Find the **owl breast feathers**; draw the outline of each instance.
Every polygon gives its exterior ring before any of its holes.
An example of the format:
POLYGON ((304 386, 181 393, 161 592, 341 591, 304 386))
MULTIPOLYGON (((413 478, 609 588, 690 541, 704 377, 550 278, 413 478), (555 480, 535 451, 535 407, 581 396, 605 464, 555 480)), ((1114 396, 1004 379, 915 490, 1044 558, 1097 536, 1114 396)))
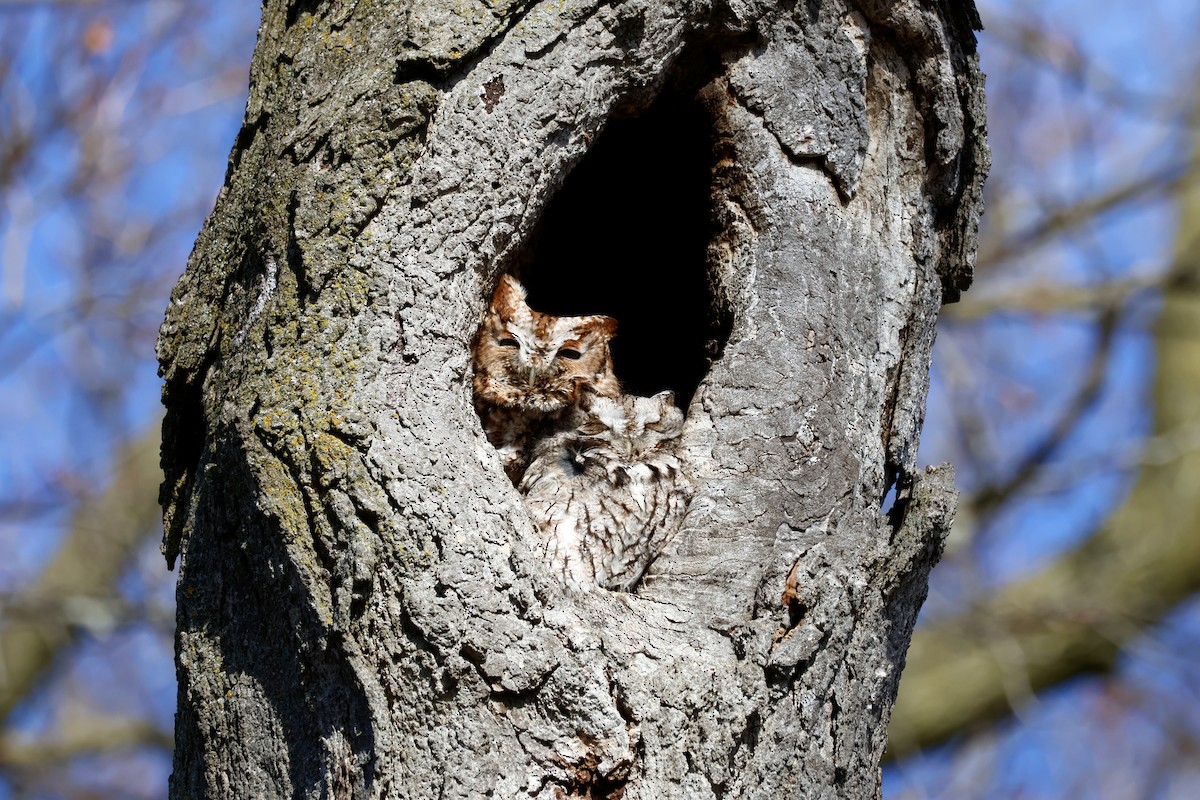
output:
POLYGON ((693 486, 683 472, 675 449, 682 431, 683 415, 674 405, 671 391, 646 398, 626 395, 615 398, 586 394, 569 424, 537 441, 532 447, 531 462, 519 487, 541 538, 539 544, 549 565, 573 588, 632 589, 680 525, 693 486))

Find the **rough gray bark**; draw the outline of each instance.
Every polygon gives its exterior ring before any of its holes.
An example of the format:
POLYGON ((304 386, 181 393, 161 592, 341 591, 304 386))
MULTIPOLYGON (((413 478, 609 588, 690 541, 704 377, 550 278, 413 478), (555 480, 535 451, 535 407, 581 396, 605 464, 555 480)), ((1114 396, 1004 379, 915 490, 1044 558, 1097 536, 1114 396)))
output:
POLYGON ((561 0, 546 3, 442 0, 322 4, 267 1, 252 70, 250 100, 223 192, 172 299, 160 341, 167 409, 163 454, 167 560, 180 556, 177 655, 180 684, 172 797, 876 797, 887 721, 913 620, 954 505, 949 471, 914 473, 937 308, 969 283, 987 154, 970 2, 692 2, 561 0), (681 533, 636 594, 567 595, 525 546, 531 526, 470 405, 470 343, 497 275, 528 258, 548 201, 615 116, 635 117, 667 90, 699 99, 716 141, 708 270, 716 314, 729 322, 728 338, 688 407, 687 462, 700 487, 681 533), (879 511, 892 484, 898 500, 888 516, 879 511))

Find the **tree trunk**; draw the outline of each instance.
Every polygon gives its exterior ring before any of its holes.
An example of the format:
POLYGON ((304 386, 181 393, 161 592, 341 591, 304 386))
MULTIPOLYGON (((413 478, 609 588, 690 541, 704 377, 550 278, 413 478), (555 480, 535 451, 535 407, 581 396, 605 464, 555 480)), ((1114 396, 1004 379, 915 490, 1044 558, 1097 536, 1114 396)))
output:
POLYGON ((904 651, 954 504, 948 469, 917 476, 914 464, 938 306, 969 284, 987 155, 971 3, 935 2, 514 2, 280 3, 266 3, 244 126, 232 152, 226 186, 174 294, 158 346, 166 380, 163 462, 167 561, 180 557, 177 647, 179 698, 172 797, 878 797, 879 761, 904 651), (615 314, 621 323, 615 369, 631 392, 673 387, 687 407, 685 467, 698 485, 682 529, 635 593, 567 593, 529 548, 531 524, 471 406, 471 341, 498 275, 512 269, 528 281, 531 304, 615 314))

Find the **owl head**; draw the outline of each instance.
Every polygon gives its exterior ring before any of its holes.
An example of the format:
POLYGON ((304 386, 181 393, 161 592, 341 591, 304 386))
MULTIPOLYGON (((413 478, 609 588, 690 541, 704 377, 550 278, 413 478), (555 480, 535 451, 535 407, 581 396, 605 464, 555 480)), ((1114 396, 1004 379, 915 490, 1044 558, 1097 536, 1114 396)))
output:
POLYGON ((494 405, 546 413, 550 413, 575 405, 584 390, 602 396, 616 396, 620 390, 613 371, 608 342, 616 333, 616 320, 602 315, 559 317, 533 311, 525 301, 525 291, 513 277, 506 275, 501 278, 478 336, 474 356, 474 388, 478 400, 494 405))
POLYGON ((617 398, 590 396, 586 398, 582 408, 583 419, 577 426, 572 448, 579 458, 585 461, 595 460, 605 464, 607 469, 651 462, 670 453, 683 428, 684 414, 675 406, 673 391, 663 391, 651 397, 624 395, 617 398))

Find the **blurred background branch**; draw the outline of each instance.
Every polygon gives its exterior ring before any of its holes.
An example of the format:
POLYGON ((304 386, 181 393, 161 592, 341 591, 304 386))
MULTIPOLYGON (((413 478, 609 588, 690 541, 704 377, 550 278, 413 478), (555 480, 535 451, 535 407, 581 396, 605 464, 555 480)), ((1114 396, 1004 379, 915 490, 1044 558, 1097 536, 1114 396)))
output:
MULTIPOLYGON (((1088 49, 1118 48, 1114 34, 1096 29, 1089 45, 1079 45, 1031 6, 1009 2, 988 30, 1002 66, 989 87, 996 162, 976 288, 945 312, 923 452, 964 466, 964 492, 946 564, 935 572, 929 607, 913 640, 890 730, 890 794, 905 797, 1190 797, 1200 790, 1196 716, 1200 690, 1191 655, 1200 639, 1200 394, 1200 99, 1196 56, 1164 61, 1152 89, 1130 87, 1128 60, 1097 68, 1088 49), (1028 102, 1031 114, 1012 114, 1028 102)), ((1158 37, 1182 7, 1169 3, 1097 16, 1099 26, 1137 23, 1158 37)), ((1147 37, 1140 49, 1165 46, 1147 37)))
POLYGON ((29 584, 0 598, 5 625, 0 631, 0 721, 1 727, 16 703, 25 698, 63 647, 71 642, 78 629, 109 631, 130 614, 114 587, 119 576, 131 564, 138 549, 161 525, 157 496, 161 475, 158 463, 160 427, 157 421, 114 458, 114 476, 105 491, 76 505, 66 536, 59 544, 48 566, 29 584))
MULTIPOLYGON (((1200 169, 1194 168, 1179 188, 1176 260, 1164 287, 1155 338, 1158 369, 1154 383, 1155 436, 1191 444, 1169 457, 1143 461, 1137 482, 1123 504, 1083 543, 1029 577, 1014 582, 973 604, 963 613, 924 627, 914 637, 891 730, 890 749, 898 758, 1018 710, 1037 692, 1081 673, 1110 669, 1124 643, 1151 627, 1200 589, 1200 402, 1200 294, 1196 293, 1200 252, 1200 169)), ((988 486, 967 501, 986 512, 1007 499, 1033 476, 1075 425, 1083 404, 1092 402, 1101 377, 1096 362, 1089 366, 1079 395, 1030 459, 1022 462, 1008 482, 999 487, 988 486)), ((1096 351, 1107 365, 1107 346, 1096 351)), ((1110 319, 1099 324, 1111 329, 1110 319)))
POLYGON ((159 407, 153 346, 163 309, 205 215, 211 209, 245 102, 248 63, 259 15, 258 4, 180 0, 97 0, 93 2, 0 2, 0 441, 0 546, 7 557, 0 564, 0 797, 160 797, 165 794, 174 710, 173 577, 164 571, 157 545, 162 530, 157 506, 159 407))

